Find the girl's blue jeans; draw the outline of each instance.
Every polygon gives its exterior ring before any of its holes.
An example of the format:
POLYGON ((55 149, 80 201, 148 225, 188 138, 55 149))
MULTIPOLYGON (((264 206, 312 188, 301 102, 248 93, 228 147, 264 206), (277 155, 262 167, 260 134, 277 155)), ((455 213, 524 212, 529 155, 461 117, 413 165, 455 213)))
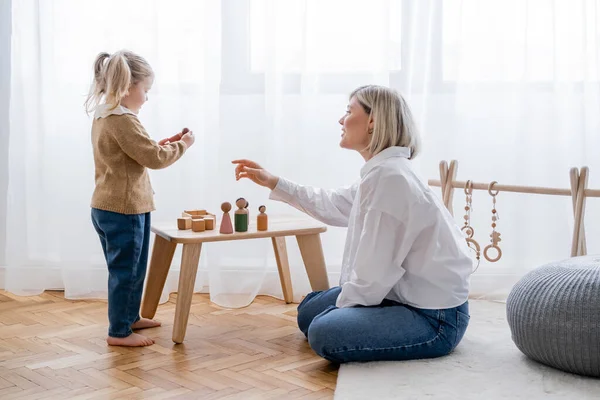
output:
POLYGON ((147 266, 151 223, 150 213, 130 215, 111 212, 92 208, 91 213, 92 222, 101 242, 109 272, 108 285, 108 310, 109 326, 108 335, 114 337, 128 337, 132 332, 131 325, 140 319, 139 312, 147 266))

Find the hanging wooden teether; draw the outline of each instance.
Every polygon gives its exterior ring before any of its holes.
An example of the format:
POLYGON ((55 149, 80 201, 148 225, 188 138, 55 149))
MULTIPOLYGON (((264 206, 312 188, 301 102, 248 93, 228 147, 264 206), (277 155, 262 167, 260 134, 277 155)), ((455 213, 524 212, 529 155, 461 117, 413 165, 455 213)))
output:
POLYGON ((477 261, 477 265, 473 272, 475 272, 479 266, 481 253, 479 244, 473 239, 474 231, 473 227, 470 224, 471 213, 472 207, 472 183, 469 179, 465 185, 464 191, 466 196, 466 200, 464 220, 465 220, 464 225, 461 229, 466 236, 466 240, 469 248, 475 251, 477 261))
POLYGON ((500 259, 502 255, 502 251, 498 245, 501 240, 500 235, 501 235, 496 229, 498 219, 499 221, 499 216, 496 209, 496 197, 500 191, 497 189, 494 193, 491 188, 498 182, 494 181, 489 184, 488 188, 488 192, 492 197, 493 202, 492 215, 492 233, 490 234, 491 240, 491 244, 487 245, 484 249, 484 257, 490 262, 496 262, 500 259), (488 254, 489 249, 494 249, 497 251, 497 255, 495 258, 491 258, 488 254))

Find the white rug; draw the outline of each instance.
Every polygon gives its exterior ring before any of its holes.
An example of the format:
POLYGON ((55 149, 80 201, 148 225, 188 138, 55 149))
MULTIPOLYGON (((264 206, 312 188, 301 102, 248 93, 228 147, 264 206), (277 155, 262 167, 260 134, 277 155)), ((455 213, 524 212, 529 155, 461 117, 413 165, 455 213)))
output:
POLYGON ((463 400, 478 399, 571 399, 575 400, 600 399, 600 379, 588 378, 562 372, 530 360, 521 353, 512 342, 505 314, 505 304, 485 301, 470 301, 471 322, 466 334, 454 353, 446 357, 436 359, 399 362, 354 363, 340 366, 335 394, 335 400, 374 399, 459 399, 463 400))

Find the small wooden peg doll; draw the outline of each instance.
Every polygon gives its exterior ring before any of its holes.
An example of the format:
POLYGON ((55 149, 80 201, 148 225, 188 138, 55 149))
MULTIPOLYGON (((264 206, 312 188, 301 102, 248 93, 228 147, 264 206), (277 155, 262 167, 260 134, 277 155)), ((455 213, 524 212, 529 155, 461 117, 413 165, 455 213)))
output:
POLYGON ((231 234, 233 233, 233 229, 229 212, 230 211, 232 207, 231 203, 227 202, 225 202, 221 204, 221 209, 223 212, 223 214, 220 227, 220 233, 223 234, 231 234))
POLYGON ((247 202, 244 198, 240 198, 235 202, 238 208, 235 212, 234 220, 235 232, 246 232, 248 229, 248 211, 245 207, 247 202))
POLYGON ((257 230, 261 231, 265 231, 268 230, 268 217, 266 213, 265 214, 266 208, 263 204, 259 208, 260 213, 257 217, 257 230))

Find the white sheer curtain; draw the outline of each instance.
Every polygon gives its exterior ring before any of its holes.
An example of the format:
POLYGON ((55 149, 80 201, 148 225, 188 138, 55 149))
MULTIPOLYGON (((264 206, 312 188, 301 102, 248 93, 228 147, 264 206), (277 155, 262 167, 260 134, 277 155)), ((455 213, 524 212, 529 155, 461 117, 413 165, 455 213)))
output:
MULTIPOLYGON (((338 119, 345 108, 349 91, 360 85, 373 83, 395 87, 407 97, 422 129, 425 148, 417 163, 424 178, 437 178, 439 160, 459 159, 459 179, 569 188, 568 171, 571 166, 591 166, 590 186, 600 187, 600 95, 600 3, 595 0, 560 1, 538 0, 486 1, 478 0, 329 0, 133 1, 21 0, 12 2, 11 76, 6 248, 1 287, 18 294, 37 294, 45 289, 64 288, 67 298, 105 297, 107 273, 98 240, 89 221, 89 203, 94 184, 90 140, 90 120, 81 107, 91 79, 91 65, 97 52, 128 48, 146 57, 156 71, 156 81, 140 117, 153 138, 159 139, 189 126, 197 135, 196 145, 173 167, 152 173, 158 210, 153 214, 153 223, 173 223, 183 208, 206 208, 218 213, 220 203, 246 196, 255 215, 259 204, 266 204, 268 215, 298 214, 288 206, 268 201, 268 192, 247 182, 234 182, 231 160, 238 157, 254 158, 275 173, 305 184, 330 188, 351 183, 357 178, 362 162, 359 156, 340 149, 338 119)), ((504 257, 493 265, 484 260, 472 279, 474 296, 504 296, 513 282, 534 266, 569 255, 572 216, 571 199, 502 193, 497 197, 504 257)), ((256 241, 204 245, 195 290, 210 291, 212 300, 226 307, 246 306, 259 293, 282 296, 270 241, 256 241)), ((337 283, 346 230, 332 227, 322 238, 331 282, 337 283)), ((474 196, 473 224, 480 244, 489 241, 491 198, 479 191, 474 196)), ((310 289, 295 242, 288 242, 296 301, 310 289)), ((591 199, 587 208, 588 252, 595 251, 600 229, 591 223, 600 216, 600 204, 591 199)), ((176 290, 180 253, 176 253, 163 297, 176 290)), ((463 197, 457 192, 454 209, 461 210, 463 197)))

